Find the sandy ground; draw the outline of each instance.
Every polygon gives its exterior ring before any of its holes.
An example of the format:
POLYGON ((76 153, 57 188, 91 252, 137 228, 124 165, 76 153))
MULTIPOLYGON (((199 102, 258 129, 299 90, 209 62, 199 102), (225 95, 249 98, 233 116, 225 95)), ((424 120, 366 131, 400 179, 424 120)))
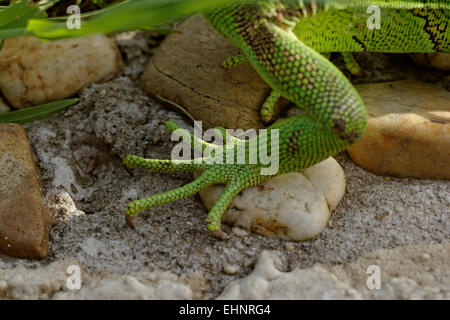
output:
POLYGON ((80 95, 81 103, 52 118, 27 125, 26 130, 32 144, 41 175, 44 195, 55 219, 50 233, 51 249, 49 257, 42 261, 19 260, 0 255, 0 268, 8 269, 20 265, 36 268, 67 257, 75 257, 89 272, 112 273, 127 273, 145 270, 165 270, 180 275, 201 274, 210 282, 204 298, 215 298, 231 280, 243 277, 250 273, 257 258, 262 250, 271 250, 278 258, 277 267, 284 272, 299 266, 308 267, 316 263, 335 265, 353 261, 365 252, 380 248, 394 248, 402 245, 422 243, 439 243, 445 239, 450 240, 450 182, 378 177, 365 171, 353 164, 344 152, 335 157, 344 169, 347 181, 347 192, 330 220, 329 227, 317 239, 301 243, 291 243, 293 247, 286 251, 286 242, 251 234, 245 237, 234 235, 227 226, 223 229, 232 236, 229 240, 219 241, 208 233, 204 222, 207 212, 197 195, 153 209, 138 217, 136 231, 125 226, 123 212, 129 201, 180 186, 192 180, 189 174, 159 174, 137 169, 132 177, 121 165, 121 157, 129 153, 168 160, 173 144, 162 123, 170 119, 186 126, 190 123, 173 111, 167 109, 139 89, 137 80, 151 49, 144 37, 118 42, 126 56, 127 67, 120 76, 87 88, 80 95), (223 267, 228 264, 239 265, 239 272, 233 276, 224 274, 223 267))

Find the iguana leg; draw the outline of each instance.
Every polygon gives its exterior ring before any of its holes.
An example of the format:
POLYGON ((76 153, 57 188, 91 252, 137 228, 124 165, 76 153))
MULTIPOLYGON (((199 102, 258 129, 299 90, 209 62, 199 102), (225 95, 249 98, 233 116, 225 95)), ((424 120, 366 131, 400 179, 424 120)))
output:
POLYGON ((241 54, 237 55, 230 57, 223 61, 222 66, 222 67, 227 69, 236 66, 245 62, 247 62, 247 58, 244 54, 241 54))
POLYGON ((272 90, 270 94, 266 100, 265 101, 261 109, 261 117, 263 122, 266 123, 270 122, 273 118, 274 114, 274 108, 277 101, 280 98, 281 94, 274 90, 272 90))
POLYGON ((346 69, 353 75, 358 76, 363 76, 366 74, 364 70, 360 67, 359 63, 356 60, 351 52, 341 52, 341 54, 343 58, 346 69))
MULTIPOLYGON (((263 123, 269 123, 273 118, 275 105, 281 94, 274 90, 272 90, 270 94, 264 103, 261 109, 261 116, 263 123)), ((361 68, 351 52, 342 52, 341 54, 343 58, 346 69, 352 74, 356 76, 361 76, 365 75, 365 71, 361 68)), ((246 56, 243 54, 233 56, 225 60, 221 65, 225 68, 230 68, 240 64, 248 61, 246 56)), ((322 53, 323 56, 329 60, 331 57, 331 51, 326 53, 322 53)))

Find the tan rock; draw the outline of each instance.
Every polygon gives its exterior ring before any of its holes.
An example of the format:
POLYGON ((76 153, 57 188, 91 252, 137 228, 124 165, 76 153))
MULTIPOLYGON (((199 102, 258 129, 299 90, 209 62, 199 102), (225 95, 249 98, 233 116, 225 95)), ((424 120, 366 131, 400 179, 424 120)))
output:
POLYGON ((26 36, 7 40, 0 54, 0 89, 5 97, 13 107, 20 108, 44 103, 69 97, 73 95, 80 89, 105 78, 115 74, 122 64, 121 56, 113 40, 103 35, 94 35, 84 38, 78 38, 49 42, 42 42, 34 37, 26 36))
POLYGON ((413 177, 433 179, 450 179, 450 93, 439 86, 422 82, 406 80, 388 83, 358 85, 356 87, 366 104, 369 115, 367 130, 361 141, 348 149, 349 156, 361 167, 378 175, 388 175, 402 177, 413 177))
MULTIPOLYGON (((180 28, 183 32, 170 35, 161 45, 150 60, 142 79, 144 89, 152 95, 159 96, 174 102, 185 108, 197 120, 202 120, 205 127, 221 126, 228 128, 255 129, 263 127, 260 117, 260 109, 271 90, 248 63, 243 64, 230 69, 225 69, 221 67, 223 61, 227 58, 237 54, 236 48, 214 30, 203 17, 197 15, 187 20, 180 28)), ((287 100, 281 99, 278 103, 279 107, 287 103, 287 100)))
POLYGON ((425 53, 411 54, 412 59, 418 64, 422 66, 434 68, 444 70, 450 70, 450 54, 446 53, 440 53, 437 52, 433 53, 425 53))
MULTIPOLYGON (((223 217, 223 222, 246 230, 250 230, 264 236, 280 238, 286 240, 301 241, 310 239, 318 236, 326 226, 332 212, 344 195, 345 189, 345 178, 342 168, 332 157, 306 170, 302 173, 296 172, 275 177, 257 186, 245 190, 235 197, 223 217)), ((224 190, 224 185, 214 185, 199 192, 201 199, 209 211, 224 190)))
POLYGON ((0 124, 0 241, 0 251, 11 256, 27 258, 45 258, 48 252, 48 232, 50 224, 50 214, 43 204, 37 172, 32 156, 30 147, 24 130, 21 126, 14 124, 0 124))

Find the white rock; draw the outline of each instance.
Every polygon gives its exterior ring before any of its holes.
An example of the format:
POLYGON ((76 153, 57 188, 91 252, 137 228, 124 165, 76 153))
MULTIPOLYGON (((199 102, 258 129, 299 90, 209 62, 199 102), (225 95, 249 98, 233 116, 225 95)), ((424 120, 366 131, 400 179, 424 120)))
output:
POLYGON ((236 235, 242 237, 248 236, 248 232, 245 230, 236 226, 232 228, 232 232, 236 235))
POLYGON ((427 286, 420 285, 415 281, 409 278, 405 277, 395 277, 391 278, 388 278, 384 286, 385 286, 384 291, 389 292, 389 294, 397 299, 404 300, 415 300, 434 299, 438 298, 443 299, 444 297, 440 292, 439 288, 431 288, 427 286))
POLYGON ((306 269, 296 269, 291 272, 284 273, 277 270, 272 259, 267 251, 263 251, 255 267, 255 270, 247 277, 233 282, 228 285, 217 299, 224 300, 233 299, 270 300, 293 299, 362 299, 357 291, 339 280, 325 268, 319 265, 306 269))
POLYGON ((157 280, 153 277, 149 277, 144 273, 137 275, 112 275, 99 280, 90 282, 78 291, 74 292, 60 292, 55 295, 55 299, 107 300, 115 299, 124 300, 134 300, 138 299, 153 300, 166 300, 171 299, 175 300, 186 299, 193 299, 194 295, 192 291, 189 287, 177 280, 174 275, 166 273, 160 273, 157 280))
POLYGON ((72 197, 67 191, 54 189, 49 191, 46 196, 45 203, 48 208, 52 214, 53 224, 57 220, 62 221, 66 221, 78 216, 84 215, 85 213, 77 209, 72 197))
POLYGON ((57 261, 47 266, 31 269, 20 266, 10 269, 0 269, 0 299, 128 299, 199 299, 202 295, 190 288, 190 284, 198 290, 203 290, 205 280, 198 276, 189 280, 182 279, 170 272, 156 271, 151 272, 145 271, 129 274, 89 274, 75 258, 66 258, 63 260, 57 261), (68 289, 67 284, 74 273, 68 274, 68 266, 80 266, 81 289, 68 289))
POLYGON ((224 273, 228 275, 234 275, 238 272, 239 268, 237 265, 233 264, 231 265, 225 265, 223 269, 224 273))
POLYGON ((327 201, 330 211, 332 211, 337 207, 345 192, 345 178, 343 170, 337 161, 336 162, 332 157, 305 170, 303 173, 311 182, 318 191, 324 195, 327 201))
POLYGON ((0 299, 25 299, 27 300, 46 299, 52 296, 54 292, 64 290, 68 276, 69 276, 66 272, 68 265, 78 265, 77 261, 71 258, 67 258, 63 260, 55 262, 47 266, 36 269, 28 269, 22 266, 19 266, 12 269, 0 270, 0 278, 2 283, 0 286, 0 299))
POLYGON ((350 284, 366 299, 446 299, 450 299, 450 271, 448 264, 450 253, 450 244, 447 240, 439 244, 422 244, 398 247, 393 249, 381 249, 366 253, 355 261, 345 265, 335 266, 330 269, 340 280, 350 284), (380 289, 370 289, 367 284, 369 277, 375 275, 374 271, 368 272, 368 266, 374 266, 379 268, 380 289))
POLYGON ((0 54, 0 90, 12 106, 19 108, 40 104, 69 97, 84 87, 115 74, 122 65, 121 55, 113 40, 103 35, 93 35, 88 37, 61 40, 57 41, 43 42, 33 37, 25 36, 7 40, 0 54))
POLYGON ((346 264, 329 267, 317 264, 310 268, 301 269, 297 268, 288 273, 280 272, 274 265, 274 261, 269 252, 263 251, 260 256, 253 272, 248 276, 228 284, 217 299, 364 299, 399 299, 403 300, 420 299, 450 299, 450 270, 448 266, 448 258, 450 254, 450 242, 444 241, 440 244, 423 244, 404 246, 391 249, 381 249, 365 253, 355 261, 346 264), (376 277, 379 277, 379 288, 370 287, 376 277), (378 268, 379 273, 375 274, 374 270, 378 268), (425 254, 428 258, 422 259, 425 254))
MULTIPOLYGON (((331 211, 336 208, 345 191, 345 178, 342 168, 332 157, 306 170, 302 173, 297 172, 279 176, 269 180, 258 186, 244 190, 241 194, 236 196, 223 217, 223 222, 235 226, 266 236, 276 237, 287 240, 302 241, 316 237, 326 226, 331 215, 331 211)), ((209 211, 224 189, 223 185, 215 185, 200 191, 201 199, 209 211)))

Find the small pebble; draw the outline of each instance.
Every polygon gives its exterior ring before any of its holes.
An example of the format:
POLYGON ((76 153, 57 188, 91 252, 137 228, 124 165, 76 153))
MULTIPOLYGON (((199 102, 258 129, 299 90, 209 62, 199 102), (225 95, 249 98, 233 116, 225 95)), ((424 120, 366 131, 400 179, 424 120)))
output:
POLYGON ((430 254, 426 253, 422 253, 424 254, 421 254, 419 258, 421 262, 427 262, 429 261, 431 257, 430 254))
POLYGON ((248 235, 248 232, 245 230, 239 227, 233 227, 232 230, 233 233, 238 236, 244 237, 248 235))
POLYGON ((385 218, 389 216, 389 213, 388 212, 384 212, 380 214, 375 218, 380 221, 384 221, 385 218))
POLYGON ((286 245, 285 243, 285 250, 290 251, 291 251, 295 248, 291 243, 287 243, 286 245))
POLYGON ((235 264, 231 265, 228 265, 224 266, 223 271, 225 274, 229 275, 233 275, 237 274, 237 273, 239 269, 240 268, 236 265, 235 264))

